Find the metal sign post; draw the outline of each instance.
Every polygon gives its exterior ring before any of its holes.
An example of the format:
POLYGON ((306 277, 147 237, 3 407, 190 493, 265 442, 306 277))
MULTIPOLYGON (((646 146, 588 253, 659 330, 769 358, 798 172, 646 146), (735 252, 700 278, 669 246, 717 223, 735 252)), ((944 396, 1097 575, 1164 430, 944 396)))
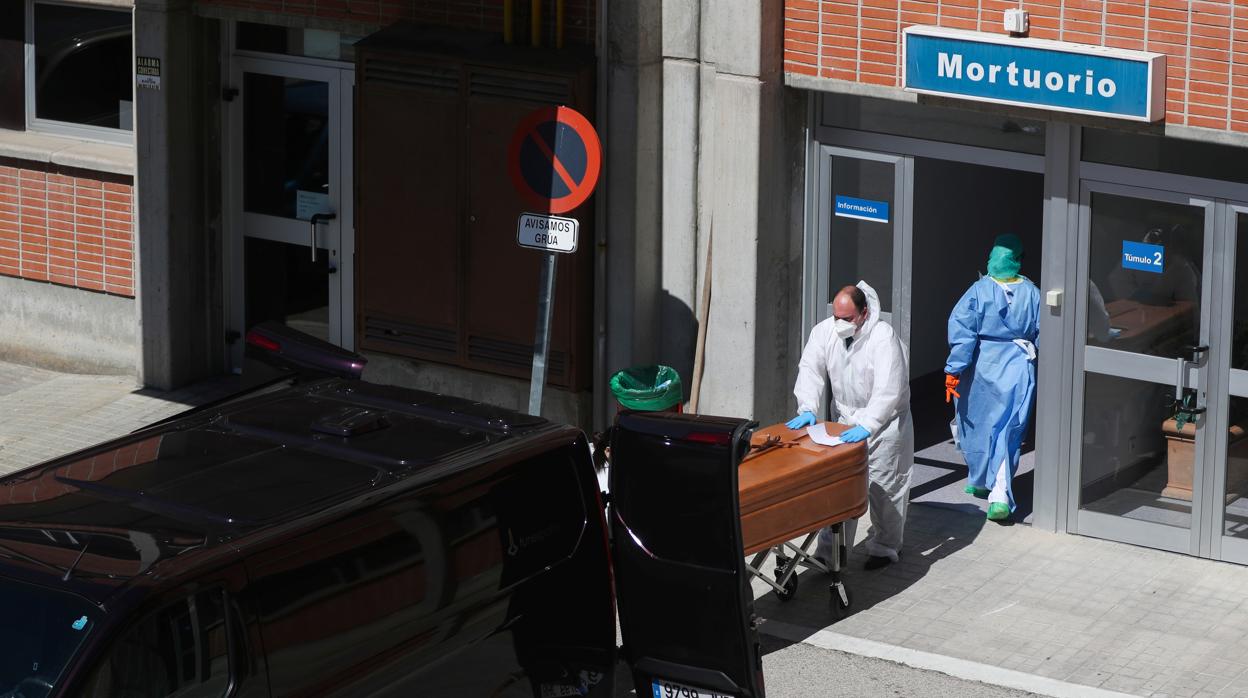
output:
POLYGON ((535 344, 529 400, 528 413, 535 416, 540 414, 542 401, 543 390, 546 378, 551 322, 553 311, 557 261, 556 253, 548 252, 543 255, 539 285, 538 308, 535 335, 535 344))
POLYGON ((596 132, 584 116, 567 107, 546 107, 534 111, 523 120, 514 134, 508 153, 508 165, 513 184, 522 196, 545 213, 523 213, 517 221, 517 243, 523 247, 542 251, 536 328, 528 411, 532 416, 540 415, 548 364, 558 254, 575 254, 578 246, 579 222, 575 219, 550 215, 573 210, 587 200, 596 186, 601 164, 601 145, 596 132))

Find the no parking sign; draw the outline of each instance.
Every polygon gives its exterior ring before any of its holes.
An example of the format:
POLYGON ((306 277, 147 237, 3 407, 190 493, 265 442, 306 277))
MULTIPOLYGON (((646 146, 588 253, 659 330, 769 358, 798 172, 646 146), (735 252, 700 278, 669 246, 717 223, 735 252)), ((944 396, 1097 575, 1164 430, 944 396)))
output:
POLYGON ((574 253, 578 246, 579 222, 573 218, 563 218, 553 215, 570 211, 584 203, 594 191, 601 169, 601 144, 595 129, 583 115, 568 107, 559 106, 536 109, 520 123, 512 139, 508 154, 508 172, 516 189, 539 213, 521 213, 517 225, 517 242, 522 246, 543 251, 529 403, 529 414, 540 414, 549 345, 551 316, 554 303, 556 253, 574 253))
POLYGON ((587 200, 596 186, 601 168, 601 144, 595 129, 583 115, 567 106, 541 108, 534 111, 518 126, 510 145, 508 157, 509 171, 513 183, 519 193, 540 212, 558 214, 573 210, 587 200))

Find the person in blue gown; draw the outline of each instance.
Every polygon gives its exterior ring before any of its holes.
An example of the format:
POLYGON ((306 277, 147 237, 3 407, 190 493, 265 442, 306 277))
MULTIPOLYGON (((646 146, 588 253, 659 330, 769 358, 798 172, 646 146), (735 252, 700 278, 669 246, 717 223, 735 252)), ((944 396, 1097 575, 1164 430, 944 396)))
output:
POLYGON ((1036 385, 1036 345, 1039 327, 1039 289, 1021 274, 1022 242, 1013 234, 998 235, 989 256, 987 274, 970 286, 951 312, 948 323, 949 354, 946 365, 946 400, 956 398, 956 423, 959 445, 969 469, 966 492, 989 501, 988 520, 1006 520, 1016 507, 1011 483, 1018 467, 1022 442, 1030 420, 1036 385))

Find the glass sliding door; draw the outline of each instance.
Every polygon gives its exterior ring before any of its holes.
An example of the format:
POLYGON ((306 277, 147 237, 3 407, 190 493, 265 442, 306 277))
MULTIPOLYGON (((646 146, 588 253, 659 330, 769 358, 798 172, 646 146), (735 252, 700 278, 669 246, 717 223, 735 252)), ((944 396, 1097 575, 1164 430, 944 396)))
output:
POLYGON ((1086 182, 1082 193, 1079 270, 1086 282, 1078 309, 1080 376, 1076 388, 1071 491, 1072 518, 1079 533, 1183 552, 1197 553, 1202 490, 1207 484, 1202 463, 1208 448, 1206 402, 1210 328, 1209 275, 1215 220, 1213 202, 1166 192, 1086 182))
POLYGON ((1220 288, 1222 300, 1219 316, 1222 330, 1218 342, 1225 358, 1218 366, 1225 371, 1218 382, 1226 387, 1213 402, 1218 409, 1217 430, 1218 437, 1212 460, 1214 511, 1211 523, 1214 557, 1248 565, 1248 205, 1226 204, 1225 209, 1223 235, 1225 250, 1221 258, 1228 260, 1220 288))

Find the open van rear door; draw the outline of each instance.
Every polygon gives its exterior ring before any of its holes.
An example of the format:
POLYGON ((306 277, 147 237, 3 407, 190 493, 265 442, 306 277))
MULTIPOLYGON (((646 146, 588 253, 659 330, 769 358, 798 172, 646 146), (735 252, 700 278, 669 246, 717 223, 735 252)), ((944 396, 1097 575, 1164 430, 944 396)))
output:
POLYGON ((760 647, 754 625, 753 599, 745 566, 738 501, 737 466, 749 448, 749 435, 756 423, 741 419, 659 413, 627 412, 618 416, 611 441, 611 503, 612 549, 624 654, 632 668, 637 695, 658 698, 764 698, 760 647))

